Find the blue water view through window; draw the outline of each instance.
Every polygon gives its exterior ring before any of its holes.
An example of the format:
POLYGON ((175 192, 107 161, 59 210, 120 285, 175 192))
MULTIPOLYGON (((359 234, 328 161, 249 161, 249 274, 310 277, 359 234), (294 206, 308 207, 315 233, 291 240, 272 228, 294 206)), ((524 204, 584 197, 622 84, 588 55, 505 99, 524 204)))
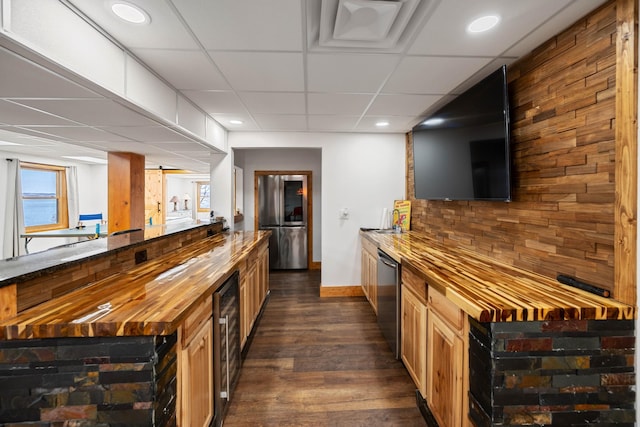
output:
POLYGON ((24 215, 24 222, 26 227, 57 224, 59 221, 58 214, 57 171, 21 168, 21 179, 24 215))

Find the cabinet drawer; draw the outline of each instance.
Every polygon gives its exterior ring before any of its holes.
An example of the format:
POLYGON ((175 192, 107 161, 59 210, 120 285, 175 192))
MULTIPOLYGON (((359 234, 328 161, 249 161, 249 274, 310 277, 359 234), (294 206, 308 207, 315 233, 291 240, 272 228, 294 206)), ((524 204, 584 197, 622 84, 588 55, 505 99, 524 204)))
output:
POLYGON ((464 312, 452 302, 449 300, 441 293, 432 287, 429 287, 428 298, 430 308, 440 314, 441 318, 449 323, 451 326, 461 332, 464 324, 464 312))
POLYGON ((362 244, 362 248, 371 254, 377 257, 377 246, 366 238, 362 237, 361 240, 362 244))
POLYGON ((182 344, 185 345, 189 342, 195 332, 197 332, 199 326, 212 316, 212 297, 211 295, 196 306, 189 315, 182 325, 183 330, 182 337, 182 344))
POLYGON ((427 305, 427 286, 426 282, 422 277, 415 273, 404 265, 401 271, 402 280, 402 284, 411 290, 419 299, 423 304, 427 305))

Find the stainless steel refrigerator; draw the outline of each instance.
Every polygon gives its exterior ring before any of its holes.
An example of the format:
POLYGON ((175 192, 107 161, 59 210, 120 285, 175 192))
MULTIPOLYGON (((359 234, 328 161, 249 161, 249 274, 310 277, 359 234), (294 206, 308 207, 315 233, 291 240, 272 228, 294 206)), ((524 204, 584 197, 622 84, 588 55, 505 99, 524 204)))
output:
POLYGON ((269 256, 271 269, 308 269, 307 243, 307 177, 303 175, 260 175, 258 179, 258 215, 259 229, 272 231, 270 242, 269 256))

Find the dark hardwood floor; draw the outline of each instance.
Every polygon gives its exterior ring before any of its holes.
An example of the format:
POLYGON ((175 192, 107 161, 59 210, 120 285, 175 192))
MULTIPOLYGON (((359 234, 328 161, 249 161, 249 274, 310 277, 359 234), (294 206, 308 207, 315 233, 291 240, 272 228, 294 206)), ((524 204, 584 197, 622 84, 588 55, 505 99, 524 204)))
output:
POLYGON ((248 351, 237 386, 224 423, 225 427, 246 426, 425 426, 415 400, 415 386, 400 361, 395 360, 377 325, 375 315, 365 297, 319 298, 320 273, 316 271, 272 272, 270 276, 271 295, 248 351))

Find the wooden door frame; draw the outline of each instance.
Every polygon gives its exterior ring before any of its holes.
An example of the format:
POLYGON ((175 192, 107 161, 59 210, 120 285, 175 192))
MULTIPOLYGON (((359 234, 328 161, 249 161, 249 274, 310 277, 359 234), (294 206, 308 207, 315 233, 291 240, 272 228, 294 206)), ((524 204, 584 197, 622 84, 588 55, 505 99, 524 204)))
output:
POLYGON ((307 182, 307 242, 308 270, 319 270, 322 263, 313 261, 313 196, 312 171, 306 170, 255 170, 254 175, 254 229, 259 230, 259 217, 258 194, 258 177, 268 175, 302 175, 306 176, 307 182))

